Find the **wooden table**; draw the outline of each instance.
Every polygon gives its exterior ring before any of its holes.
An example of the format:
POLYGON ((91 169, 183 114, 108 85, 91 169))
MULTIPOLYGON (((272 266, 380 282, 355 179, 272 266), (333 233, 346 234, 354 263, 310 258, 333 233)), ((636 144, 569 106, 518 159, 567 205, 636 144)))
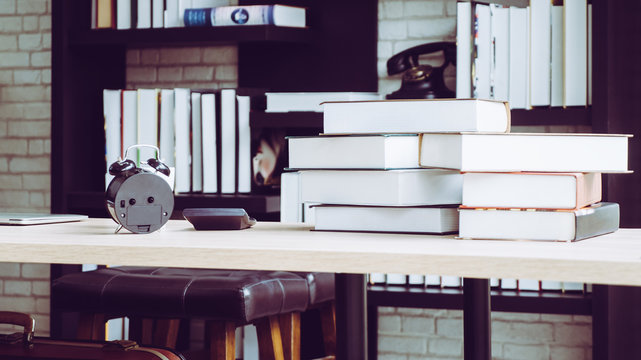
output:
MULTIPOLYGON (((92 219, 75 223, 0 228, 0 262, 14 262, 68 264, 113 264, 124 265, 332 272, 337 273, 337 319, 339 354, 350 359, 366 354, 363 322, 365 318, 363 274, 374 272, 380 273, 433 274, 466 277, 464 290, 470 300, 464 316, 466 330, 475 328, 489 333, 489 292, 487 278, 525 278, 545 280, 572 281, 600 284, 641 286, 641 229, 623 229, 611 234, 573 243, 516 241, 461 240, 451 236, 332 232, 311 232, 309 226, 296 224, 258 223, 252 228, 240 231, 195 231, 187 221, 172 220, 161 230, 151 234, 139 235, 123 232, 115 235, 116 224, 110 219, 92 219)), ((489 334, 473 344, 465 343, 467 359, 469 351, 489 352, 489 334)))

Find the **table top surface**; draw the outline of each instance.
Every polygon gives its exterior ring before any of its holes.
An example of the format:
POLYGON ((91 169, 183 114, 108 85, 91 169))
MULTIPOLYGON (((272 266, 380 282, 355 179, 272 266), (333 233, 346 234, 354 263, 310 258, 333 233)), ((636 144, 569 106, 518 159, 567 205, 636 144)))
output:
POLYGON ((512 278, 587 282, 598 284, 641 285, 641 229, 621 229, 614 233, 572 243, 532 241, 465 240, 449 236, 406 234, 313 231, 309 225, 260 222, 250 229, 229 231, 195 231, 188 221, 170 220, 162 230, 149 234, 132 234, 125 230, 115 235, 116 223, 110 219, 90 219, 82 222, 27 226, 0 226, 0 262, 127 265, 301 271, 318 271, 348 273, 394 273, 447 275, 477 278, 512 278))

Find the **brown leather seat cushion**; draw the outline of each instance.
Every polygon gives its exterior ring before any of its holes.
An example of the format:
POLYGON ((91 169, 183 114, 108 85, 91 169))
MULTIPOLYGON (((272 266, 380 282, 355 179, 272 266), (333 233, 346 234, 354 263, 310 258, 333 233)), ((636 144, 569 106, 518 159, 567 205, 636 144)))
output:
POLYGON ((315 305, 335 299, 335 273, 312 272, 308 273, 298 272, 296 274, 306 279, 308 284, 310 297, 309 302, 310 305, 315 305))
POLYGON ((146 267, 115 267, 80 273, 69 274, 55 280, 52 286, 52 297, 55 307, 64 310, 135 316, 166 317, 191 317, 235 321, 241 323, 248 323, 262 317, 306 309, 309 299, 307 280, 295 274, 286 272, 166 268, 146 267))

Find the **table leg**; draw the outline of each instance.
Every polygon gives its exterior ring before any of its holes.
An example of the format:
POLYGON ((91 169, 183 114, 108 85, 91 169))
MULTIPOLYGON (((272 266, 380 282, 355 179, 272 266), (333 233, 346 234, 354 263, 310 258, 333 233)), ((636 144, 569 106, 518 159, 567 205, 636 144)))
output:
POLYGON ((487 360, 491 359, 491 347, 490 288, 488 279, 480 279, 464 278, 463 284, 464 298, 464 360, 487 360))
POLYGON ((335 296, 336 304, 337 360, 360 359, 367 359, 367 324, 366 287, 366 275, 362 274, 335 274, 335 296))

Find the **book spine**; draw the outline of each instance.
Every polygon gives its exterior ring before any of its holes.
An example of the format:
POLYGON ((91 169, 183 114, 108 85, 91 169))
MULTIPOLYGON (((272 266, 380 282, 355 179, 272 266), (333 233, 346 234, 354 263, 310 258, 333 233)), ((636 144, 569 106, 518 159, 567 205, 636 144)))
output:
POLYGON ((186 9, 184 13, 184 22, 186 27, 205 26, 212 26, 212 14, 213 8, 202 8, 200 9, 186 9))
POLYGON ((620 213, 618 203, 611 203, 603 202, 577 211, 576 220, 575 240, 579 240, 604 234, 616 231, 619 227, 620 213))
POLYGON ((274 5, 256 5, 254 6, 237 6, 217 7, 212 9, 211 16, 211 24, 214 26, 250 25, 274 25, 274 5))

